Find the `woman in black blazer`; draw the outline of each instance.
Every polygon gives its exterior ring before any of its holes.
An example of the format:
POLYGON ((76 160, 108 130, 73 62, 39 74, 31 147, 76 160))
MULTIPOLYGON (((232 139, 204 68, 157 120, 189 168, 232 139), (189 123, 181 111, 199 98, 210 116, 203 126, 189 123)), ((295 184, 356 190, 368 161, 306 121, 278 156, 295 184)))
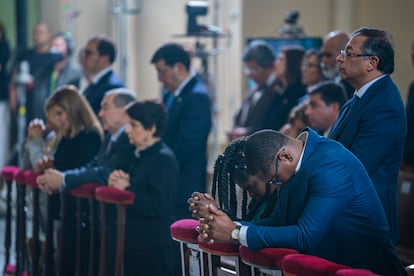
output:
MULTIPOLYGON (((178 244, 171 239, 169 227, 175 220, 174 207, 177 199, 179 167, 173 151, 162 141, 161 136, 167 124, 167 113, 163 104, 153 101, 134 102, 125 109, 129 118, 129 123, 126 130, 131 144, 135 145, 136 149, 135 153, 136 157, 128 173, 120 170, 114 171, 109 178, 109 185, 121 189, 126 189, 135 193, 135 200, 133 204, 127 207, 126 222, 124 265, 124 275, 180 275, 180 257, 178 244)), ((116 214, 113 208, 109 217, 109 224, 114 229, 108 229, 109 236, 108 241, 110 247, 108 252, 114 252, 114 235, 116 234, 115 225, 116 214)))

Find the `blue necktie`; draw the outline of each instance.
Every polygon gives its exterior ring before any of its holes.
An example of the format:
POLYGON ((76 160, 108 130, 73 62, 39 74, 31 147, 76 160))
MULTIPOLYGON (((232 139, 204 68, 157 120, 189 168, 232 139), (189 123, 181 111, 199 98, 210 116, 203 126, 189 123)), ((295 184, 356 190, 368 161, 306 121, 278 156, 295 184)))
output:
POLYGON ((339 115, 332 128, 329 136, 334 133, 335 130, 342 121, 348 116, 354 105, 359 98, 358 96, 354 95, 343 107, 340 114, 339 115))

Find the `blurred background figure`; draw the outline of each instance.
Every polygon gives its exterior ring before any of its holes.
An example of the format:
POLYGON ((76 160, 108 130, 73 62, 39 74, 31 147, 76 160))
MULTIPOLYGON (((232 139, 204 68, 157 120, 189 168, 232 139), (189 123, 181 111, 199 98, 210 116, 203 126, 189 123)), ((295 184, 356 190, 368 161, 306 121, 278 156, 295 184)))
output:
POLYGON ((344 87, 348 100, 352 97, 355 90, 348 82, 342 79, 338 71, 336 58, 345 47, 349 39, 349 35, 345 32, 337 30, 329 32, 324 38, 320 53, 321 57, 321 65, 324 77, 328 80, 334 81, 344 87))
POLYGON ((247 135, 264 128, 265 117, 268 111, 271 107, 272 100, 275 94, 273 87, 275 84, 276 77, 274 73, 275 65, 275 56, 273 50, 265 41, 259 40, 252 40, 245 49, 243 55, 243 61, 245 65, 244 71, 247 77, 254 82, 254 88, 248 91, 238 112, 235 116, 234 121, 233 129, 227 133, 228 139, 230 141, 239 137, 247 135))
POLYGON ((82 69, 86 79, 90 82, 82 93, 86 98, 96 115, 98 115, 100 109, 100 105, 106 92, 112 89, 124 87, 122 80, 114 73, 112 66, 116 58, 116 47, 113 41, 105 35, 95 35, 90 38, 81 53, 81 61, 82 69))
POLYGON ((309 104, 307 100, 306 100, 293 107, 290 113, 288 118, 287 123, 280 128, 280 132, 293 138, 296 138, 303 129, 309 125, 309 121, 307 116, 305 112, 309 104))
POLYGON ((346 95, 344 90, 342 86, 331 81, 326 81, 320 83, 312 89, 309 93, 309 98, 307 107, 305 113, 308 119, 309 126, 315 130, 321 135, 326 137, 329 135, 331 128, 337 119, 340 111, 342 107, 346 101, 346 95))
POLYGON ((57 88, 63 85, 70 84, 79 87, 80 78, 82 73, 79 65, 72 60, 72 54, 74 50, 74 44, 70 33, 57 32, 52 35, 51 40, 51 52, 60 54, 63 58, 61 60, 52 64, 49 64, 40 71, 33 89, 34 96, 31 102, 34 118, 45 118, 44 110, 44 106, 47 99, 57 88))
POLYGON ((314 49, 309 49, 311 50, 307 50, 303 59, 302 64, 301 71, 302 69, 302 82, 305 86, 306 85, 308 93, 315 85, 324 80, 325 78, 322 72, 321 62, 321 58, 318 50, 314 49))
MULTIPOLYGON (((402 169, 407 170, 414 172, 414 80, 410 86, 408 91, 406 104, 407 126, 407 134, 404 151, 402 165, 402 169)), ((414 67, 414 39, 411 46, 411 62, 414 67)))
POLYGON ((9 153, 9 137, 10 113, 8 105, 8 91, 9 79, 8 64, 10 57, 10 50, 5 28, 2 22, 0 20, 0 117, 2 118, 3 126, 2 135, 0 135, 0 166, 3 167, 6 163, 8 159, 9 153))
POLYGON ((268 110, 266 118, 265 128, 270 129, 279 130, 287 121, 289 114, 293 107, 297 105, 303 98, 306 94, 306 87, 302 82, 301 70, 302 60, 305 53, 304 49, 300 46, 292 45, 283 47, 277 58, 275 72, 276 76, 275 95, 271 105, 272 107, 268 110))

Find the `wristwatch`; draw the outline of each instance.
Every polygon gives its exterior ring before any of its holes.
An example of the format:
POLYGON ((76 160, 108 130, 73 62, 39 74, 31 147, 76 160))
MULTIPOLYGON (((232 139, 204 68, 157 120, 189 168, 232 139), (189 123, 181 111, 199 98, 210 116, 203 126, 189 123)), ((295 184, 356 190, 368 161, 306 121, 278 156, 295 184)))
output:
POLYGON ((233 243, 238 244, 240 244, 240 230, 241 226, 239 225, 237 225, 231 232, 231 236, 233 243))

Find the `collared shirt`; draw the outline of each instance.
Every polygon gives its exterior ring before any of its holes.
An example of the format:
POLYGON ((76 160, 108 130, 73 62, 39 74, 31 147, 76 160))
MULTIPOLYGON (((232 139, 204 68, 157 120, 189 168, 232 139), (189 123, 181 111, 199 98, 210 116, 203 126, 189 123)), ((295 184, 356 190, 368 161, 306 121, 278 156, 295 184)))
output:
MULTIPOLYGON (((309 132, 305 131, 301 133, 300 133, 298 137, 296 139, 303 142, 304 145, 297 165, 295 169, 295 174, 300 170, 304 154, 308 138, 308 133, 309 132)), ((242 244, 244 246, 248 247, 247 238, 247 234, 248 226, 241 226, 240 231, 240 244, 242 244)), ((242 225, 240 223, 236 222, 234 222, 238 225, 242 225)))
MULTIPOLYGON (((115 143, 117 140, 126 129, 127 125, 125 125, 121 127, 116 133, 112 134, 110 138, 110 142, 115 143)), ((62 186, 60 190, 61 191, 63 191, 66 185, 65 180, 65 172, 62 172, 62 186)))
POLYGON ((174 92, 173 95, 176 97, 178 97, 181 93, 182 90, 187 84, 196 74, 194 71, 191 71, 189 77, 186 78, 177 88, 174 92))
POLYGON ((104 69, 99 72, 91 78, 91 84, 95 84, 98 83, 101 78, 107 73, 111 70, 111 67, 108 67, 104 69))
POLYGON ((377 81, 386 76, 386 74, 384 74, 370 81, 362 86, 359 90, 355 91, 354 95, 355 95, 360 98, 364 97, 363 96, 371 85, 372 85, 377 81))

